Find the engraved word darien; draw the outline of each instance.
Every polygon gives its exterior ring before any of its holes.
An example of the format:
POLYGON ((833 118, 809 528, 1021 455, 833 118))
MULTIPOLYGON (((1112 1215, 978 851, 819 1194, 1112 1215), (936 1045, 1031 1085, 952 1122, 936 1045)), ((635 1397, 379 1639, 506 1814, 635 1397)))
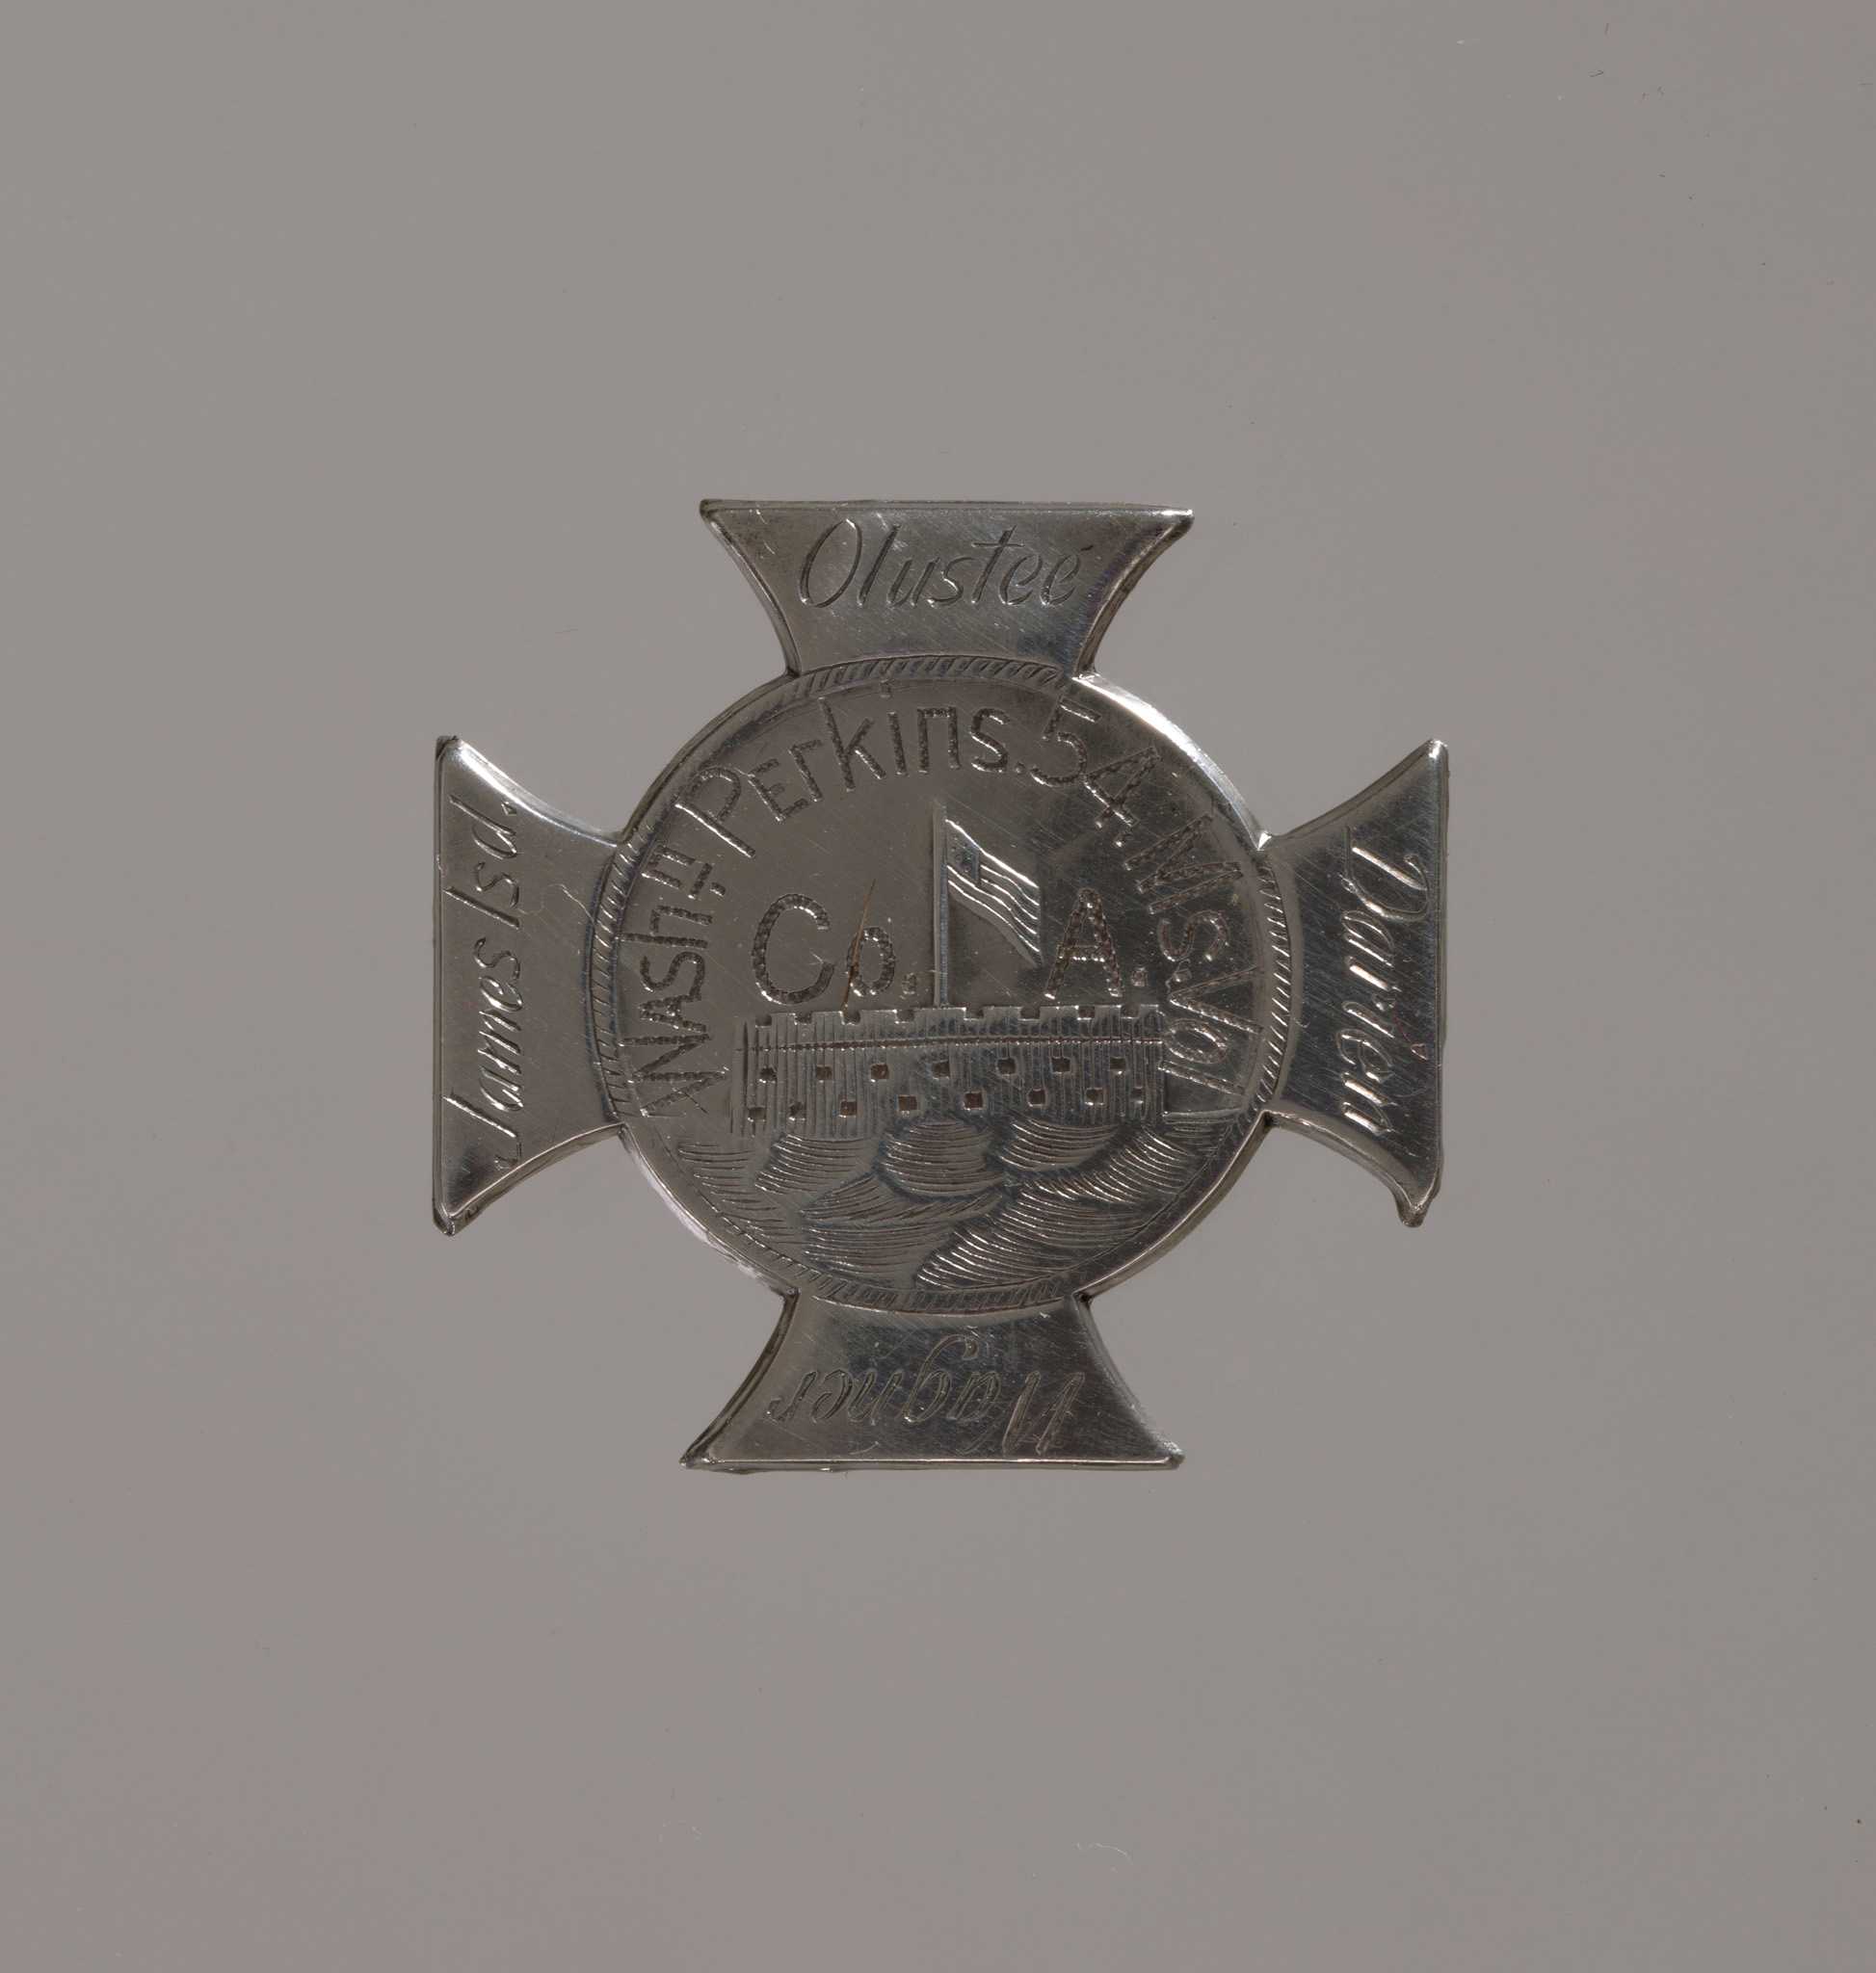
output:
POLYGON ((904 1464, 1176 1463, 1101 1348, 1088 1305, 1189 1229, 1273 1125, 1311 1134, 1377 1172, 1416 1224, 1439 1186, 1447 760, 1436 742, 1313 825, 1272 838, 1202 750, 1092 664, 1119 600, 1190 519, 1175 510, 1019 506, 707 503, 704 515, 749 574, 780 634, 786 669, 685 747, 626 830, 612 836, 552 812, 457 740, 437 752, 436 1217, 452 1233, 525 1174, 585 1142, 621 1134, 681 1215, 785 1299, 775 1336, 741 1389, 686 1459, 732 1470, 904 1464))

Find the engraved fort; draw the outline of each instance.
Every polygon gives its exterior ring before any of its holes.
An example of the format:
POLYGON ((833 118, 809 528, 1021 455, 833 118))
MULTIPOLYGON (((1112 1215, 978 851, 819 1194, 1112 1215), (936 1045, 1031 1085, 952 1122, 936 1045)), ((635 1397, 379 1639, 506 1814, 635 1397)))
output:
POLYGON ((731 1118, 736 1136, 760 1139, 781 1131, 818 1139, 867 1140, 897 1124, 938 1117, 986 1121, 1016 1116, 1072 1123, 1154 1122, 1160 1118, 1164 1020, 1156 1006, 1080 1008, 990 1008, 979 1013, 949 1007, 778 1014, 740 1023, 731 1066, 731 1118))
MULTIPOLYGON (((825 1140, 870 1139, 900 1125, 939 1117, 991 1124, 1012 1116, 1077 1123, 1153 1122, 1159 1118, 1167 1028, 1156 1004, 1065 1006, 1055 1000, 1062 976, 1076 960, 1098 962, 1112 993, 1121 989, 1121 970, 1097 894, 1084 888, 1069 920, 1044 994, 1049 1006, 991 1006, 977 1013, 956 1003, 953 990, 953 907, 988 925, 1028 963, 1042 962, 1043 890, 1032 875, 990 851, 935 802, 932 809, 933 1006, 862 1009, 849 1005, 867 928, 855 936, 841 1006, 805 1014, 788 1012, 739 1021, 731 1065, 731 1125, 738 1138, 788 1134, 825 1140)), ((773 906, 758 935, 756 976, 771 1000, 806 998, 831 982, 828 962, 806 991, 779 990, 765 964, 766 933, 779 908, 806 911, 823 926, 828 916, 812 900, 792 893, 773 906)))

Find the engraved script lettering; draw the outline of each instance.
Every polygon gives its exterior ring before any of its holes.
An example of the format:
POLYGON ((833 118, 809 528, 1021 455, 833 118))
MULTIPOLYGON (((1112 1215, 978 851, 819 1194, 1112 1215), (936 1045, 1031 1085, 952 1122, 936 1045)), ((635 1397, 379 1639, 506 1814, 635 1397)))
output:
MULTIPOLYGON (((470 954, 476 967, 475 1086, 466 1096, 459 1087, 446 1090, 443 1099, 453 1108, 476 1118, 513 1145, 518 1143, 517 1131, 505 1119, 524 1107, 521 1013, 523 1006, 520 960, 514 948, 499 943, 499 935, 485 934, 474 941, 470 954)), ((507 819, 500 820, 453 794, 449 804, 467 819, 475 848, 483 854, 467 872, 474 891, 451 885, 448 897, 509 929, 519 928, 522 898, 519 835, 507 819)), ((503 819, 515 816, 515 805, 503 802, 503 819)))
POLYGON ((1080 1370, 1050 1382, 1043 1372, 1032 1370, 1014 1382, 1002 1372, 978 1362, 989 1351, 980 1335, 963 1330, 936 1341, 914 1368, 896 1367, 884 1379, 875 1365, 859 1370, 841 1364, 809 1370, 764 1407, 765 1415, 779 1424, 828 1424, 844 1411, 849 1422, 863 1427, 898 1426, 915 1430, 938 1419, 952 1424, 994 1426, 1002 1418, 996 1439, 1003 1457, 1046 1456, 1058 1440, 1087 1378, 1080 1370))
POLYGON ((809 546, 796 577, 799 601, 820 611, 844 603, 854 609, 924 607, 991 607, 1060 606, 1076 594, 1082 556, 1093 553, 1092 542, 1051 557, 1021 543, 1013 525, 987 540, 902 540, 900 525, 889 525, 874 537, 851 514, 833 521, 809 546))
POLYGON ((1393 1127, 1387 1086, 1397 1067, 1397 1051, 1407 1044, 1396 1024, 1400 993, 1395 929, 1424 920, 1432 901, 1427 874, 1419 859, 1410 855, 1394 860, 1351 835, 1341 884, 1354 901, 1341 914, 1343 966, 1351 996, 1340 1005, 1344 1022, 1334 1035, 1335 1052, 1346 1072, 1340 1082, 1341 1118, 1378 1139, 1386 1139, 1393 1127))

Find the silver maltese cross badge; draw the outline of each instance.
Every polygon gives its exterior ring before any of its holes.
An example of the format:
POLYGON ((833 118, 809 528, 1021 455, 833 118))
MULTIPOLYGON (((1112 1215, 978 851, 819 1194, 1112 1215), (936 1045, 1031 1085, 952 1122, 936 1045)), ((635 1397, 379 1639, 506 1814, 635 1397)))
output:
POLYGON ((775 1332, 741 1388, 685 1458, 723 1470, 1033 1463, 1169 1466, 1181 1456, 1149 1422, 1096 1334, 1089 1304, 1196 1226, 1274 1124, 1308 1134, 1369 1168, 1417 1224, 1440 1183, 1447 759, 1437 741, 1314 823, 1268 835, 1205 750, 1092 664, 1120 601, 1191 516, 1164 509, 1042 505, 706 502, 703 513, 768 607, 786 665, 685 746, 616 835, 549 809, 456 738, 436 753, 435 1218, 452 1234, 518 1180, 574 1147, 618 1134, 688 1223, 783 1299, 775 1332))

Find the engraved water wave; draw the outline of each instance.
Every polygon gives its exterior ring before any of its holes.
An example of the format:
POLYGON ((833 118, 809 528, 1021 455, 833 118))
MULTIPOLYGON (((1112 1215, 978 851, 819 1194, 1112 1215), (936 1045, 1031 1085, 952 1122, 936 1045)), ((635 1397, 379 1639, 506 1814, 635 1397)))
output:
POLYGON ((1017 1117, 984 1125, 935 1118, 898 1127, 877 1143, 832 1143, 780 1135, 762 1149, 678 1146, 712 1207, 753 1243, 824 1276, 872 1288, 884 1284, 937 1299, 1006 1293, 1017 1302, 1093 1280, 1199 1182, 1234 1129, 1233 1116, 1161 1117, 1153 1124, 1086 1125, 1017 1117))

